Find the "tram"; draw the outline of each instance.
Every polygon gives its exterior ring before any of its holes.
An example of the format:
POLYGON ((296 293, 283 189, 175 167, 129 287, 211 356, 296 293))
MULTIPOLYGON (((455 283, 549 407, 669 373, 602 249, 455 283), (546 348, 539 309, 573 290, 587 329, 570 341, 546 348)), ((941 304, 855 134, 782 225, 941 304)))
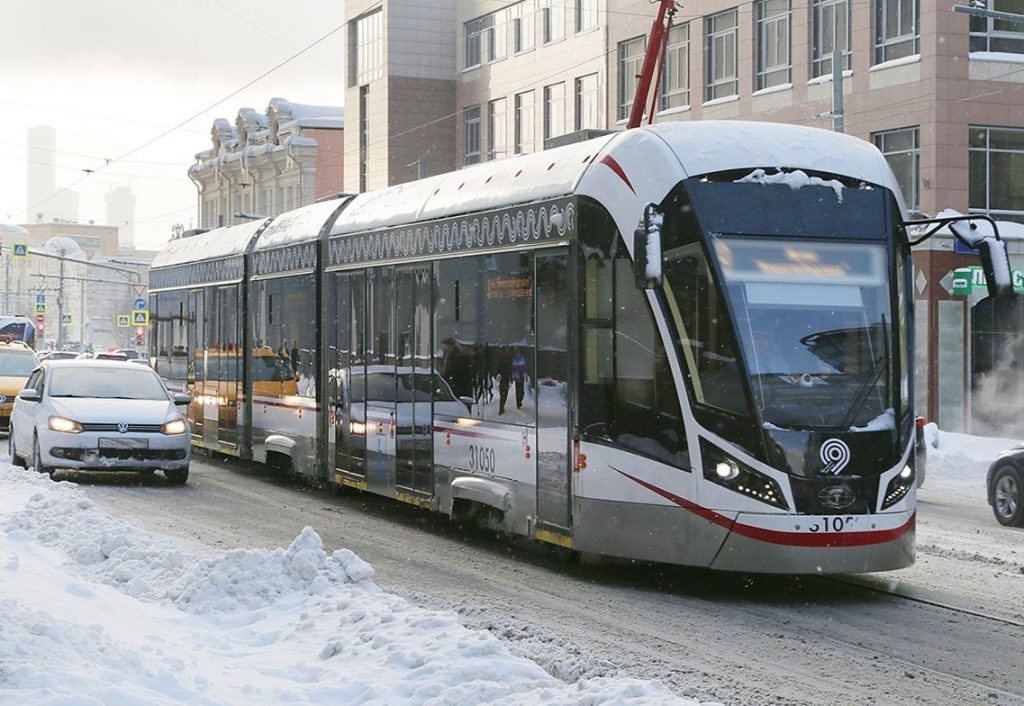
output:
POLYGON ((709 121, 650 125, 530 155, 491 162, 369 193, 340 196, 283 215, 172 241, 154 261, 150 275, 153 361, 171 388, 192 394, 189 418, 195 447, 282 467, 320 483, 336 483, 461 518, 474 517, 506 532, 593 554, 747 572, 848 573, 901 568, 913 563, 916 504, 909 249, 902 196, 886 161, 869 143, 848 136, 791 125, 709 121))
POLYGON ((24 342, 31 348, 35 349, 36 329, 34 324, 28 317, 20 315, 2 315, 0 318, 0 338, 7 340, 18 340, 24 342))

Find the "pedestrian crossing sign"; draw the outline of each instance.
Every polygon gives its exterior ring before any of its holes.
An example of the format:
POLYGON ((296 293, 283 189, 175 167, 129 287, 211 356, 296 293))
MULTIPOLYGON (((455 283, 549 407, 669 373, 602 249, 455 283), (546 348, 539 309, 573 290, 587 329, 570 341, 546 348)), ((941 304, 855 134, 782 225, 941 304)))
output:
POLYGON ((138 310, 132 312, 132 324, 138 326, 148 326, 149 320, 149 314, 148 310, 138 310))
POLYGON ((131 320, 131 316, 126 314, 124 315, 117 315, 116 320, 116 326, 120 328, 130 328, 132 324, 131 320))

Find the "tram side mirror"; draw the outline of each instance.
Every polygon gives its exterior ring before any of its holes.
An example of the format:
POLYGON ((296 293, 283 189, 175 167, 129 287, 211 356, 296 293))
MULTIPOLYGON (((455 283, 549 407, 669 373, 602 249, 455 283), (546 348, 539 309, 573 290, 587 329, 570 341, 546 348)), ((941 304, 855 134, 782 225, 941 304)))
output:
POLYGON ((475 401, 472 397, 464 396, 460 396, 459 399, 466 407, 468 412, 471 413, 475 401))
POLYGON ((662 251, 661 234, 663 219, 663 215, 654 204, 649 204, 644 208, 644 213, 634 233, 633 251, 635 272, 635 280, 637 288, 642 290, 659 288, 662 284, 662 251))

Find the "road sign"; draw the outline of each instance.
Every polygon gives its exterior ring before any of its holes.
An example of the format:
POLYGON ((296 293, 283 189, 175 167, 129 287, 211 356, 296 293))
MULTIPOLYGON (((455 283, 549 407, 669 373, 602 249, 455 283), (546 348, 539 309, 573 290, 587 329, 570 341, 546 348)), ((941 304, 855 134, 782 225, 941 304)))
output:
POLYGON ((40 323, 37 327, 37 332, 42 334, 45 330, 45 325, 40 323))
POLYGON ((35 317, 37 323, 43 323, 45 319, 44 315, 38 313, 35 317))
POLYGON ((139 326, 148 326, 149 320, 149 315, 148 311, 142 310, 144 311, 133 311, 132 316, 132 324, 139 326))
POLYGON ((44 294, 37 294, 36 293, 35 298, 36 303, 45 303, 46 299, 44 294))
POLYGON ((63 314, 61 319, 61 323, 64 324, 71 324, 72 322, 72 316, 69 314, 63 314))
POLYGON ((46 303, 35 303, 35 314, 46 314, 46 303))
POLYGON ((14 243, 12 246, 12 256, 18 258, 27 258, 29 254, 28 249, 28 243, 14 243))
POLYGON ((135 299, 133 303, 133 310, 147 310, 147 300, 141 297, 135 299))
POLYGON ((116 326, 120 328, 130 328, 132 324, 131 321, 132 316, 126 315, 117 315, 116 320, 116 326))
POLYGON ((135 331, 135 336, 140 337, 144 336, 145 332, 145 328, 141 327, 137 327, 135 331))
POLYGON ((135 285, 131 285, 134 297, 145 297, 147 293, 147 285, 135 285))

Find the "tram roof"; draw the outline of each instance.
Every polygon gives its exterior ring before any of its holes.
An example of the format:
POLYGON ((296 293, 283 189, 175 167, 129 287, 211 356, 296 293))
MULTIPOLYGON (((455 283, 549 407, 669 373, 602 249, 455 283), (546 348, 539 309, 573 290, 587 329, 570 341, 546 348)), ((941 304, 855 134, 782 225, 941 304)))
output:
POLYGON ((283 213, 273 218, 260 235, 255 246, 256 251, 317 239, 321 230, 335 212, 349 197, 344 197, 316 203, 283 213))
POLYGON ((571 194, 591 161, 614 136, 610 135, 511 159, 491 161, 456 171, 358 195, 348 205, 331 230, 331 236, 369 231, 393 226, 542 200, 571 194))
POLYGON ((236 225, 222 227, 188 237, 170 241, 153 260, 150 270, 207 260, 212 260, 244 254, 253 237, 269 219, 260 219, 236 225))

